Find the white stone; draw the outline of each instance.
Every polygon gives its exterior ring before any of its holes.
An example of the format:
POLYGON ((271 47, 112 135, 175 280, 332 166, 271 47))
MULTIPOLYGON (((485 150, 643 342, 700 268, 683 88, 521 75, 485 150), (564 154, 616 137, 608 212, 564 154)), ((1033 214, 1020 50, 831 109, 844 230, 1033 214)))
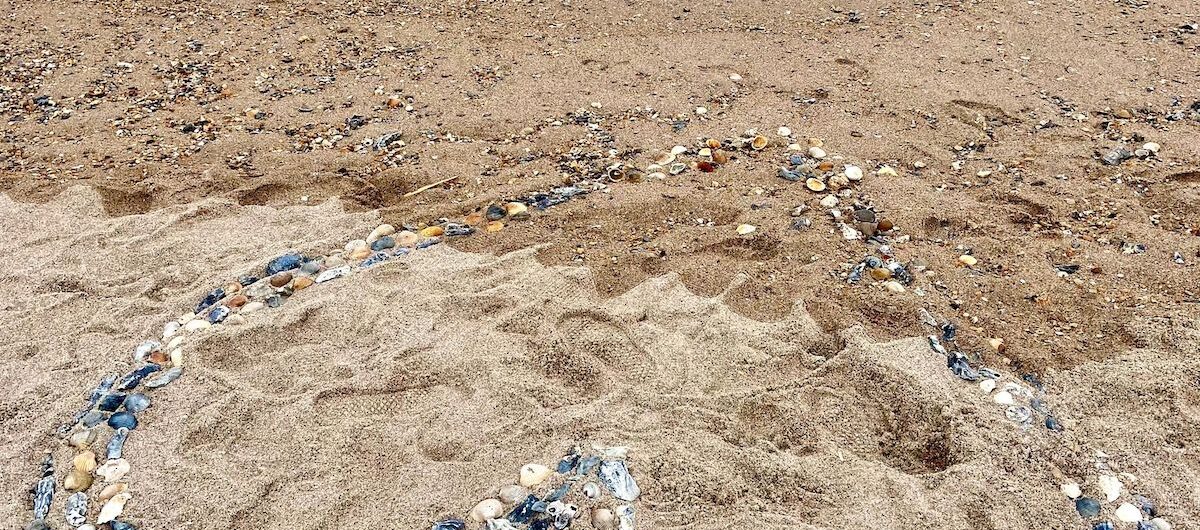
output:
POLYGON ((756 227, 752 225, 748 224, 741 224, 736 228, 736 232, 740 235, 747 235, 752 233, 756 231, 756 227))
POLYGON ((702 106, 697 106, 694 112, 698 115, 704 115, 708 113, 708 109, 707 108, 702 106))
POLYGON ((676 145, 671 148, 670 153, 674 155, 679 155, 684 153, 687 151, 687 147, 680 145, 676 145))
POLYGON ((822 159, 827 156, 826 152, 822 148, 815 146, 808 148, 808 154, 812 157, 818 159, 822 159))
POLYGON ((863 171, 860 167, 852 165, 845 165, 844 172, 847 178, 851 181, 860 181, 863 177, 863 171))
POLYGON ((265 306, 262 302, 254 301, 248 303, 241 308, 240 313, 247 314, 261 309, 265 306))
POLYGON ((541 484, 551 475, 552 471, 546 466, 534 463, 531 463, 524 466, 520 469, 520 485, 527 487, 532 487, 541 484))
POLYGON ((1115 475, 1104 475, 1098 478, 1099 489, 1105 494, 1107 502, 1112 502, 1118 499, 1123 488, 1121 481, 1115 475))
POLYGON ((839 201, 836 196, 831 194, 832 195, 828 195, 821 199, 820 205, 825 208, 832 208, 838 205, 839 201))
POLYGON ((315 283, 322 283, 345 276, 351 272, 350 266, 342 266, 321 272, 315 279, 315 283))
POLYGON ((1073 500, 1076 499, 1082 495, 1082 491, 1080 485, 1077 483, 1071 482, 1073 483, 1068 483, 1062 484, 1060 488, 1063 493, 1069 498, 1073 500))
POLYGON ((521 486, 513 484, 502 486, 498 492, 498 496, 503 503, 510 504, 514 504, 527 498, 529 494, 529 490, 521 486))
POLYGON ((1115 511, 1115 516, 1120 520, 1124 522, 1137 522, 1142 520, 1141 510, 1132 504, 1126 502, 1121 504, 1115 511))
POLYGON ((184 330, 188 332, 194 332, 209 328, 211 325, 207 320, 201 319, 195 319, 190 321, 184 326, 184 330))
POLYGON ((174 338, 167 344, 166 349, 169 350, 179 347, 184 341, 184 336, 178 336, 174 338))
POLYGON ((1144 149, 1152 153, 1157 154, 1161 148, 1161 146, 1154 142, 1146 142, 1141 148, 1144 149))
POLYGON ((791 129, 785 126, 780 126, 777 131, 777 134, 782 137, 790 137, 792 133, 791 129))
POLYGON ((133 496, 127 492, 122 492, 110 499, 104 504, 96 521, 97 524, 103 524, 111 522, 120 516, 127 501, 133 496))
POLYGON ((182 348, 176 348, 171 351, 170 355, 170 359, 173 367, 183 367, 183 357, 182 348))
POLYGON ((85 524, 78 527, 77 530, 96 530, 96 526, 89 524, 85 524))
POLYGON ((892 293, 902 293, 906 291, 906 288, 899 281, 892 280, 884 283, 885 288, 892 293))
POLYGON ((996 403, 1007 406, 1015 405, 1015 400, 1011 393, 1003 390, 995 394, 993 398, 996 403))
POLYGON ((175 335, 181 327, 181 323, 174 321, 165 323, 162 337, 164 341, 171 337, 175 335))
POLYGON ((369 243, 373 242, 385 236, 389 236, 395 233, 396 229, 393 225, 387 224, 381 224, 370 233, 366 241, 369 243))
POLYGON ((742 76, 736 73, 734 73, 729 75, 729 79, 733 81, 738 81, 742 80, 742 76))
POLYGON ((1159 518, 1151 519, 1150 524, 1153 525, 1156 530, 1171 530, 1172 526, 1165 519, 1159 518))
POLYGON ((995 380, 990 378, 986 378, 980 381, 979 386, 981 390, 985 394, 989 394, 995 389, 997 385, 995 380))
POLYGON ((492 519, 498 518, 504 511, 504 505, 499 499, 485 499, 477 504, 470 512, 469 517, 473 522, 482 523, 492 519))

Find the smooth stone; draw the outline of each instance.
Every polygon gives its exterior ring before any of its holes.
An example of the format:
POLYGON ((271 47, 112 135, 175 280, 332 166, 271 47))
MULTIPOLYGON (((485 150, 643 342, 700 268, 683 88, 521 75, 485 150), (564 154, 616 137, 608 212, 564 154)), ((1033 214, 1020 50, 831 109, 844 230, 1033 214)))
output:
POLYGON ((369 235, 366 240, 367 243, 373 242, 385 236, 390 236, 396 232, 396 228, 390 224, 381 224, 374 229, 369 235))
POLYGON ((63 484, 65 489, 69 491, 75 492, 87 490, 91 486, 94 479, 91 473, 78 469, 73 469, 66 477, 63 484))
POLYGON ((93 410, 84 415, 81 419, 82 424, 86 427, 90 428, 100 424, 100 423, 104 422, 107 417, 105 413, 95 410, 93 410))
POLYGON ((1142 514, 1140 509, 1132 504, 1128 503, 1122 503, 1114 512, 1115 516, 1120 520, 1124 522, 1137 522, 1142 520, 1142 514))
POLYGON ((446 232, 443 227, 434 225, 424 228, 419 231, 419 235, 423 237, 437 237, 442 235, 446 232))
POLYGON ((504 507, 503 503, 498 499, 485 499, 477 504, 470 512, 469 519, 474 522, 482 523, 492 519, 496 519, 503 513, 504 507))
POLYGON ((752 233, 757 230, 755 226, 748 224, 741 224, 736 227, 736 233, 740 235, 747 235, 752 233))
POLYGON ((860 167, 853 165, 846 165, 844 168, 844 174, 848 180, 853 181, 858 181, 862 179, 864 175, 863 171, 860 167))
POLYGON ((68 440, 71 446, 81 449, 85 449, 91 446, 97 437, 97 435, 95 431, 91 429, 83 429, 72 434, 68 440))
POLYGON ((184 330, 188 332, 194 332, 202 330, 211 327, 211 323, 206 320, 202 319, 193 319, 184 325, 184 330))
POLYGON ((1077 483, 1067 483, 1061 485, 1060 489, 1068 498, 1073 500, 1076 499, 1082 495, 1082 491, 1080 485, 1077 483))
POLYGON ((348 242, 344 247, 344 252, 352 252, 360 248, 368 246, 367 240, 357 239, 348 242))
POLYGON ((1015 400, 1011 393, 1005 390, 1002 390, 996 394, 993 398, 995 402, 1002 405, 1009 406, 1015 404, 1015 400))
POLYGON ((87 495, 82 492, 77 492, 68 497, 64 512, 67 524, 73 527, 78 527, 86 522, 88 503, 87 495))
POLYGON ((107 424, 114 429, 126 428, 131 430, 136 428, 138 424, 136 417, 133 413, 127 411, 123 411, 112 415, 108 420, 107 424))
POLYGON ((172 337, 178 332, 181 327, 181 323, 174 321, 165 323, 164 326, 162 336, 163 340, 166 340, 172 337))
POLYGON ((315 280, 316 283, 322 283, 345 276, 350 273, 350 266, 343 266, 327 270, 318 275, 315 280))
POLYGON ((431 528, 431 530, 466 530, 466 522, 459 519, 448 519, 435 523, 431 528))
POLYGON ((1107 502, 1112 502, 1118 499, 1123 488, 1121 481, 1115 475, 1101 475, 1098 480, 1099 489, 1104 493, 1107 502))
POLYGON ((346 265, 345 259, 343 257, 336 255, 332 255, 327 257, 324 261, 325 269, 328 269, 340 267, 346 265))
POLYGON ((110 524, 110 530, 136 530, 136 526, 130 523, 125 522, 121 521, 112 521, 110 524))
POLYGON ((507 485, 500 488, 498 494, 500 500, 506 504, 514 504, 526 498, 529 494, 529 490, 521 486, 513 484, 514 485, 507 485))
POLYGON ((73 468, 79 470, 90 473, 96 469, 98 465, 95 453, 89 450, 85 450, 76 455, 72 460, 73 468))
POLYGON ((520 469, 520 485, 527 487, 532 487, 541 484, 552 474, 552 470, 546 466, 534 463, 531 463, 524 466, 520 469))
POLYGON ((832 208, 836 206, 839 202, 838 198, 834 195, 828 195, 820 200, 820 205, 825 208, 832 208))
POLYGON ((978 259, 974 256, 967 254, 959 256, 958 261, 964 265, 970 267, 975 265, 978 263, 978 259))
POLYGON ((528 207, 524 203, 518 202, 510 202, 505 205, 505 209, 508 216, 514 219, 520 219, 528 217, 528 207))
POLYGON ((1100 511, 1100 505, 1098 501, 1087 497, 1081 497, 1075 500, 1075 506, 1078 513, 1085 518, 1091 518, 1097 516, 1100 511))
MULTIPOLYGON (((173 367, 183 367, 183 355, 182 348, 176 348, 171 351, 170 358, 171 363, 173 367)), ((239 316, 238 314, 233 316, 239 316)))
POLYGON ((110 499, 120 493, 127 491, 128 487, 127 483, 111 483, 104 487, 96 498, 97 502, 104 502, 110 499))
POLYGON ((123 492, 116 495, 110 499, 104 504, 96 521, 97 524, 104 524, 114 521, 123 511, 124 506, 133 496, 127 492, 123 492))
POLYGON ((616 528, 617 522, 615 514, 611 510, 604 508, 598 508, 592 510, 591 517, 591 522, 593 527, 598 530, 613 530, 616 528))
POLYGON ((30 522, 25 528, 25 530, 52 530, 48 523, 43 519, 38 518, 30 522))
POLYGON ((248 303, 241 308, 241 313, 245 314, 260 310, 266 305, 261 302, 254 301, 248 303))
POLYGON ((264 272, 269 276, 284 271, 294 269, 300 266, 303 260, 302 256, 297 253, 288 253, 271 260, 267 265, 264 272))
POLYGON ((140 393, 134 393, 127 396, 124 401, 124 407, 128 412, 137 413, 145 410, 150 406, 151 402, 150 398, 144 394, 140 393))
POLYGON ((293 287, 295 290, 299 290, 307 288, 311 286, 315 283, 313 278, 305 276, 294 278, 293 287))
POLYGON ((270 277, 269 282, 273 287, 280 288, 289 284, 293 280, 293 275, 288 272, 281 272, 270 277))
POLYGON ((301 266, 300 271, 306 274, 314 275, 319 273, 323 268, 323 262, 319 260, 314 260, 305 263, 301 266))
POLYGON ((146 383, 146 388, 158 388, 166 385, 178 379, 182 374, 183 368, 180 366, 176 366, 167 370, 160 375, 151 380, 146 383))
POLYGON ((1172 526, 1169 522, 1162 518, 1156 518, 1150 520, 1150 524, 1153 525, 1156 530, 1171 530, 1172 526))
POLYGON ((226 305, 231 308, 236 309, 240 308, 244 306, 249 302, 249 298, 243 294, 239 294, 232 297, 228 300, 226 305))
POLYGON ((635 500, 640 494, 640 490, 628 469, 625 461, 615 460, 602 462, 597 473, 601 480, 613 494, 618 499, 629 502, 635 500))
POLYGON ((349 258, 353 260, 361 260, 365 259, 370 256, 372 252, 371 248, 367 246, 363 246, 354 250, 349 254, 349 258))
POLYGON ((184 342, 184 338, 182 335, 171 340, 167 345, 166 350, 170 350, 174 349, 178 347, 184 342))
POLYGON ((815 146, 809 148, 808 153, 810 157, 817 159, 821 159, 826 158, 827 154, 822 148, 815 146))
POLYGON ((129 462, 122 458, 107 461, 97 469, 95 474, 104 478, 106 483, 119 482, 124 476, 128 474, 131 468, 129 462))
POLYGON ((981 391, 985 394, 989 394, 996 388, 997 384, 995 380, 988 378, 980 381, 979 386, 981 391))
POLYGON ((381 251, 395 247, 396 244, 395 239, 389 236, 384 236, 373 242, 370 246, 371 250, 376 251, 381 251))
POLYGON ((416 233, 406 230, 398 233, 394 238, 400 246, 410 247, 416 245, 420 238, 416 233))

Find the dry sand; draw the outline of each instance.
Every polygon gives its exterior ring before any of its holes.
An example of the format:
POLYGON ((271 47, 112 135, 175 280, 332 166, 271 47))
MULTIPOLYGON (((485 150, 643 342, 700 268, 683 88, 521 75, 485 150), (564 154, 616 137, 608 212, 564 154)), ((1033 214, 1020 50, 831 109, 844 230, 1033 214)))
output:
MULTIPOLYGON (((283 308, 250 315, 248 324, 205 334, 187 350, 187 375, 161 391, 126 448, 134 467, 129 518, 147 528, 421 528, 443 514, 460 514, 515 476, 525 462, 552 463, 574 443, 627 444, 643 494, 638 503, 640 528, 1080 528, 1084 525, 1060 492, 1056 470, 1094 490, 1094 450, 1107 451, 1114 470, 1137 475, 1132 491, 1152 497, 1178 528, 1191 528, 1197 508, 1195 445, 1200 408, 1197 329, 1145 322, 1147 347, 1108 361, 1048 373, 1049 401, 1069 428, 1063 435, 1015 426, 977 387, 956 380, 921 339, 872 338, 859 326, 825 334, 798 303, 785 318, 767 323, 740 316, 718 298, 696 296, 673 273, 646 281, 616 298, 599 296, 588 268, 541 266, 531 250, 491 257, 440 246, 295 295, 283 308)), ((8 345, 0 377, 9 382, 0 441, 3 460, 3 519, 23 522, 31 507, 25 495, 43 448, 55 445, 48 431, 71 413, 101 373, 126 367, 130 348, 219 282, 260 268, 266 258, 291 248, 311 252, 333 249, 376 224, 376 215, 344 212, 334 200, 312 207, 241 206, 217 199, 127 217, 107 218, 94 191, 74 187, 44 206, 0 200, 0 223, 13 228, 0 249, 9 267, 0 286, 6 303, 0 333, 8 345)))

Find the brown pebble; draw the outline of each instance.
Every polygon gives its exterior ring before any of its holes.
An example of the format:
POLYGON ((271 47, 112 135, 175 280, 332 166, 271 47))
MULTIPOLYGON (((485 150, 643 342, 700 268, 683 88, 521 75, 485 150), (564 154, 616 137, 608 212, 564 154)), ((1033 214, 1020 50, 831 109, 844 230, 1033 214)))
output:
POLYGON ((240 308, 249 302, 249 298, 241 293, 230 298, 226 305, 234 309, 240 308))
POLYGON ((712 155, 713 161, 719 164, 727 164, 730 160, 730 154, 723 150, 715 150, 712 155))
POLYGON ((833 162, 827 160, 819 163, 817 167, 820 171, 831 171, 833 168, 833 162))
POLYGON ((147 356, 147 360, 153 363, 158 364, 162 364, 166 362, 169 358, 168 354, 160 350, 155 350, 157 351, 152 352, 147 356))
POLYGON ((891 274, 890 270, 880 267, 878 268, 871 269, 870 274, 873 279, 881 281, 890 278, 891 274))
POLYGON ((419 238, 415 233, 406 230, 400 232, 394 236, 394 238, 399 246, 410 247, 414 246, 418 242, 419 238))
POLYGON ((435 237, 443 235, 445 231, 443 227, 439 226, 430 226, 425 228, 420 231, 420 235, 424 237, 435 237))
MULTIPOLYGON (((273 287, 280 288, 285 286, 290 283, 293 277, 291 273, 287 272, 281 272, 274 275, 269 279, 270 283, 273 287)), ((368 253, 369 255, 369 248, 368 253)))
POLYGON ((713 172, 716 167, 712 162, 706 161, 699 161, 695 163, 698 170, 704 172, 713 172))
POLYGON ((485 219, 481 213, 477 212, 474 212, 466 216, 465 221, 467 225, 475 226, 479 225, 483 223, 485 219))
POLYGON ((894 226, 893 222, 887 219, 883 219, 878 222, 878 230, 884 232, 892 230, 894 226))
POLYGON ((303 276, 295 279, 293 283, 293 289, 300 290, 306 288, 313 285, 314 281, 311 277, 303 276))
POLYGON ((237 282, 231 282, 224 287, 225 294, 232 294, 240 292, 242 289, 242 285, 237 282))
POLYGON ((361 260, 365 259, 371 255, 372 251, 369 247, 363 246, 357 248, 350 253, 350 258, 354 260, 361 260))

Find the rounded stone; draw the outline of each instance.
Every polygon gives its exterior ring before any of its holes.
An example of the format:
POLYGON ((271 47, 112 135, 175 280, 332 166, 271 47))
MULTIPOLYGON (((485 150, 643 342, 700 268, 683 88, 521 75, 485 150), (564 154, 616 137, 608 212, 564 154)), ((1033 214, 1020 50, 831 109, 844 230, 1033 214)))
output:
POLYGON ((381 251, 395 247, 396 244, 395 239, 390 236, 384 236, 371 243, 370 248, 374 251, 381 251))
POLYGON ((1130 503, 1122 503, 1116 510, 1114 513, 1118 519, 1124 522, 1137 522, 1142 520, 1142 514, 1140 509, 1130 503))
POLYGON ((741 224, 736 228, 736 232, 740 235, 747 235, 752 233, 756 231, 756 227, 752 225, 748 224, 741 224))
POLYGON ((820 200, 820 205, 825 208, 832 208, 838 205, 839 201, 836 196, 831 194, 824 197, 820 200))
POLYGON ((281 288, 287 285, 292 281, 293 277, 291 273, 287 272, 282 272, 272 276, 269 281, 270 285, 277 288, 281 288))
POLYGON ((265 305, 261 302, 256 301, 247 303, 242 309, 240 313, 251 313, 258 310, 262 309, 265 305))
POLYGON ((828 155, 821 147, 815 146, 811 146, 808 151, 809 156, 819 160, 824 158, 828 155))
POLYGON ((394 238, 400 246, 411 247, 419 241, 419 236, 413 232, 405 230, 406 231, 399 232, 394 238))
POLYGON ((334 255, 336 256, 330 256, 326 258, 324 263, 325 267, 330 269, 340 267, 346 264, 344 258, 334 255))
POLYGON ((513 484, 501 487, 498 492, 498 496, 503 503, 510 504, 514 504, 525 499, 529 494, 529 490, 524 487, 513 484))
POLYGON ((528 208, 524 203, 518 202, 510 202, 505 205, 506 214, 511 218, 516 219, 520 219, 528 216, 528 208))
POLYGON ((113 414, 108 420, 107 424, 114 429, 118 429, 123 427, 132 430, 136 428, 138 424, 136 417, 133 413, 126 411, 113 414))
POLYGON ((960 263, 966 266, 971 267, 978 263, 978 259, 973 256, 968 254, 964 254, 959 257, 958 260, 960 263))
POLYGON ((352 252, 360 248, 367 247, 368 243, 364 240, 360 239, 350 241, 344 246, 344 250, 348 252, 352 252))
POLYGON ((368 236, 366 241, 369 243, 377 240, 386 236, 390 236, 396 232, 396 229, 393 225, 384 223, 378 226, 368 236))
POLYGON ((235 309, 242 307, 249 302, 249 298, 243 294, 239 294, 230 298, 230 299, 227 303, 228 307, 235 309))
POLYGON ((304 276, 295 278, 293 282, 293 289, 298 290, 304 289, 313 285, 314 281, 311 277, 304 276))
POLYGON ((314 260, 307 262, 301 266, 301 271, 307 274, 312 275, 318 274, 323 268, 322 261, 320 260, 314 260))
POLYGON ((430 226, 420 230, 419 234, 424 237, 437 237, 443 235, 445 232, 444 228, 440 226, 430 226))
POLYGON ((124 405, 125 410, 134 413, 142 412, 148 408, 151 403, 151 399, 143 393, 135 393, 127 396, 124 405))
POLYGON ((499 499, 485 499, 477 504, 470 512, 469 517, 472 521, 479 523, 485 522, 491 519, 495 519, 500 517, 504 510, 504 505, 499 499))
POLYGON ((884 285, 887 290, 893 293, 902 293, 906 291, 906 288, 900 282, 893 280, 887 282, 885 282, 884 285))
POLYGON ((551 475, 552 471, 546 466, 534 463, 524 465, 520 470, 520 484, 525 487, 532 487, 541 484, 551 475))
POLYGON ((853 165, 846 165, 844 169, 844 173, 847 179, 851 181, 860 181, 863 177, 863 171, 860 167, 853 165))
POLYGON ((1098 501, 1087 497, 1081 497, 1075 500, 1075 506, 1078 513, 1085 518, 1089 518, 1096 517, 1100 511, 1100 505, 1098 501))
POLYGON ((507 216, 507 212, 505 208, 497 205, 489 205, 486 210, 484 215, 487 220, 492 221, 501 220, 507 216))
POLYGON ((353 260, 361 260, 365 259, 370 256, 372 252, 371 248, 366 246, 362 246, 351 251, 349 258, 353 260))
POLYGON ((995 394, 993 398, 995 402, 1001 405, 1010 406, 1015 404, 1015 400, 1012 394, 1006 390, 1003 390, 995 394))

